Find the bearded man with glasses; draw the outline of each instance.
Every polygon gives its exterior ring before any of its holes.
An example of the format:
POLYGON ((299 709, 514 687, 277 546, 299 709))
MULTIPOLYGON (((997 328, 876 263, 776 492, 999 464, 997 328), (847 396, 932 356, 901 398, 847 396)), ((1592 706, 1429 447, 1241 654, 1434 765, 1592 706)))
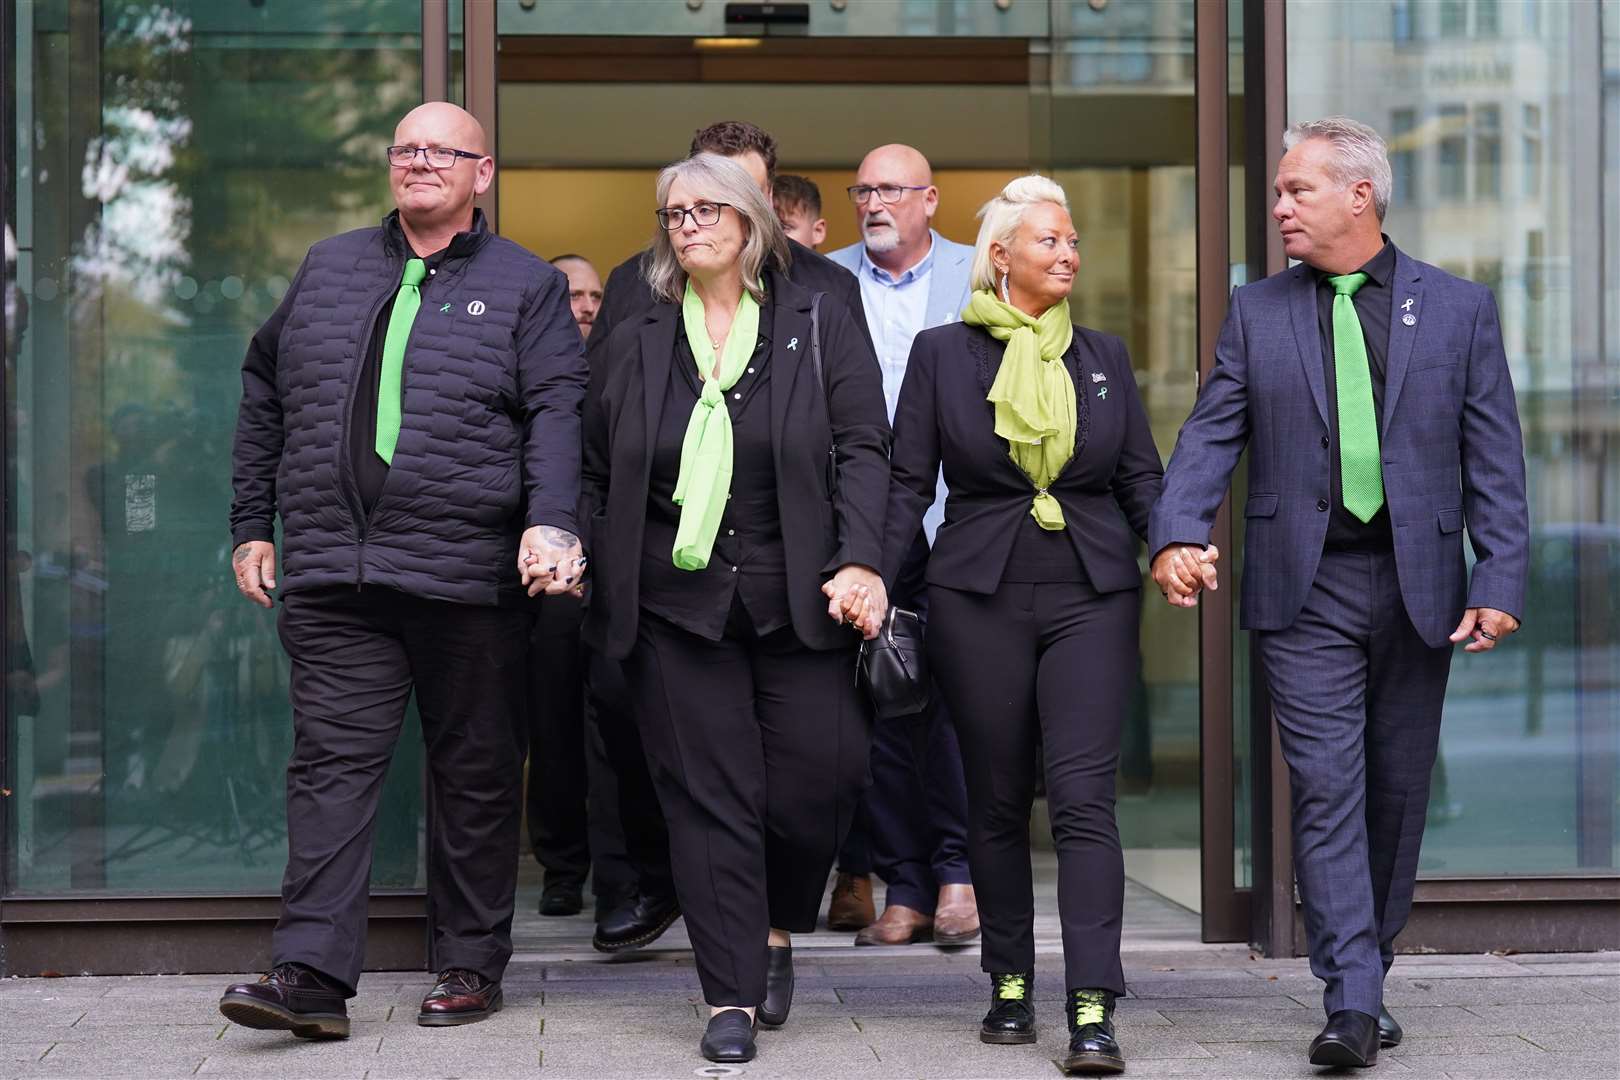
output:
POLYGON ((232 560, 238 591, 267 610, 279 592, 278 631, 290 658, 293 747, 287 774, 288 859, 268 975, 226 989, 219 1010, 236 1023, 311 1039, 348 1037, 347 1010, 363 965, 374 826, 382 784, 412 694, 417 700, 436 800, 428 880, 437 984, 422 1002, 417 1022, 431 1027, 480 1021, 501 1008, 500 980, 510 956, 525 750, 529 597, 578 591, 585 573, 575 518, 579 486, 580 412, 587 375, 563 273, 491 231, 472 200, 490 187, 495 167, 478 121, 455 105, 430 102, 404 117, 386 154, 396 209, 378 226, 324 240, 311 248, 281 302, 247 347, 233 461, 232 560), (282 535, 279 579, 273 527, 279 515, 282 535))

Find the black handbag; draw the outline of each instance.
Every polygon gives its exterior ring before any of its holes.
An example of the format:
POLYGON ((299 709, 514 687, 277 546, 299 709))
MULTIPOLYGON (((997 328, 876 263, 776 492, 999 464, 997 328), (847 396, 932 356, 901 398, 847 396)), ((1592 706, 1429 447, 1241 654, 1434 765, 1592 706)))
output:
POLYGON ((891 606, 878 637, 862 641, 858 661, 859 671, 870 696, 878 719, 889 720, 912 716, 925 710, 929 704, 931 684, 924 646, 923 622, 915 612, 891 606))

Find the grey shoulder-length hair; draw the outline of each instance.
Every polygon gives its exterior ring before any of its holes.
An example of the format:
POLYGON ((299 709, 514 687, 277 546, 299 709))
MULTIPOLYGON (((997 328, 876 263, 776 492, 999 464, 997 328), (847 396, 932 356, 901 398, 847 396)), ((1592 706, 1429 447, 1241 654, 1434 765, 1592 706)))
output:
MULTIPOLYGON (((739 258, 743 285, 756 301, 764 301, 761 274, 773 257, 779 267, 786 269, 790 257, 786 236, 773 209, 748 172, 733 159, 706 151, 674 163, 661 170, 656 183, 657 206, 664 207, 675 180, 681 180, 704 200, 727 204, 744 219, 746 238, 739 258)), ((678 260, 670 233, 657 224, 643 272, 655 298, 678 304, 683 297, 688 276, 678 260)))

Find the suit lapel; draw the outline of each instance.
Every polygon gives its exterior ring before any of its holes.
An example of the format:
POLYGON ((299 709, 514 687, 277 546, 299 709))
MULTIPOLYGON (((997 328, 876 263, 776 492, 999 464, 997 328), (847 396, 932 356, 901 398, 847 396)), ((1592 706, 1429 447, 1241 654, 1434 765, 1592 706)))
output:
POLYGON ((936 231, 933 236, 935 262, 930 277, 928 298, 925 312, 926 326, 931 327, 942 325, 959 318, 959 311, 953 309, 959 294, 961 277, 958 273, 959 256, 956 251, 946 249, 941 237, 936 231))
MULTIPOLYGON (((809 355, 811 347, 809 307, 799 308, 781 302, 775 307, 773 318, 769 384, 772 452, 778 476, 784 475, 782 468, 783 441, 788 421, 788 408, 801 375, 808 380, 813 370, 809 355)), ((826 358, 824 353, 822 360, 825 372, 826 358)), ((814 388, 816 393, 825 393, 819 388, 814 388)))
POLYGON ((1418 265, 1397 248, 1395 272, 1391 292, 1391 313, 1381 438, 1387 433, 1407 372, 1421 321, 1423 305, 1423 286, 1418 265), (1402 320, 1409 315, 1415 321, 1409 326, 1402 320))
POLYGON ((1294 269, 1295 277, 1290 286, 1289 298, 1291 315, 1299 356, 1304 368, 1304 373, 1323 423, 1330 425, 1325 387, 1324 360, 1321 349, 1320 332, 1315 292, 1315 279, 1308 266, 1301 264, 1294 269))
POLYGON ((675 335, 678 325, 679 307, 667 304, 656 307, 639 331, 639 340, 643 379, 645 427, 645 452, 642 466, 643 488, 649 478, 653 448, 656 442, 675 353, 675 335))

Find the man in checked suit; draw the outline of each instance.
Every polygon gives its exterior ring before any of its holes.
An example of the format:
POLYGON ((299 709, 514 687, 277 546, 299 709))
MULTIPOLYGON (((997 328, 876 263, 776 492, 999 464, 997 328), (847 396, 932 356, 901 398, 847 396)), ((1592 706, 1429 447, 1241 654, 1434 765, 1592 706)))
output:
POLYGON ((1228 479, 1246 444, 1250 453, 1241 616, 1261 659, 1292 784, 1294 855, 1313 973, 1324 980, 1328 1023, 1309 1049, 1312 1064, 1365 1068, 1402 1033, 1382 1005, 1382 984, 1411 903, 1452 647, 1486 652, 1518 628, 1527 583, 1528 533, 1522 440, 1494 297, 1489 290, 1408 257, 1380 232, 1392 183, 1385 145, 1375 131, 1342 117, 1291 126, 1285 136, 1273 210, 1289 257, 1302 264, 1235 291, 1216 348, 1216 365, 1179 437, 1151 523, 1154 577, 1170 603, 1191 607, 1201 587, 1215 587, 1215 550, 1205 545, 1228 479), (1470 580, 1461 543, 1465 526, 1476 557, 1470 580))

